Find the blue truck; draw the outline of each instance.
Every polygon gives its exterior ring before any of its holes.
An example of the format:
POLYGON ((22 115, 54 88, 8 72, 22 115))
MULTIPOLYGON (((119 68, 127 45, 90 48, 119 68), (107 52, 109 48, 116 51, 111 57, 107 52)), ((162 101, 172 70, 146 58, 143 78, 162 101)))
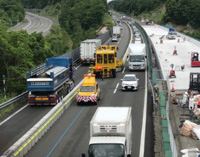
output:
POLYGON ((27 73, 27 89, 29 93, 28 96, 28 104, 31 105, 55 105, 62 100, 64 96, 65 96, 72 90, 74 86, 73 73, 73 65, 72 58, 70 57, 54 57, 47 59, 45 64, 40 68, 36 68, 38 69, 27 73))

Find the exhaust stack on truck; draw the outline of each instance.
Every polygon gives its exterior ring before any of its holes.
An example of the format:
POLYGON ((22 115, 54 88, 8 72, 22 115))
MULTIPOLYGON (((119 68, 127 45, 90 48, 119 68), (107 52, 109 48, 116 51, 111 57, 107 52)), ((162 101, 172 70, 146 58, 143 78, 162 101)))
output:
MULTIPOLYGON (((98 107, 90 123, 90 134, 89 149, 88 151, 89 157, 108 157, 106 156, 130 157, 131 155, 132 141, 132 118, 131 107, 98 107)), ((82 154, 83 157, 86 154, 82 154)))

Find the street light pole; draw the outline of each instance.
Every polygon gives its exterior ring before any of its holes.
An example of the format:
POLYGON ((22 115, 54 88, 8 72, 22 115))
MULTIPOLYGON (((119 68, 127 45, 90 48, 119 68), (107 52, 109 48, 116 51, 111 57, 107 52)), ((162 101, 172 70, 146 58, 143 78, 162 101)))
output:
POLYGON ((3 92, 4 97, 4 101, 6 101, 6 94, 5 81, 6 83, 5 79, 5 75, 3 75, 3 82, 4 94, 3 92))

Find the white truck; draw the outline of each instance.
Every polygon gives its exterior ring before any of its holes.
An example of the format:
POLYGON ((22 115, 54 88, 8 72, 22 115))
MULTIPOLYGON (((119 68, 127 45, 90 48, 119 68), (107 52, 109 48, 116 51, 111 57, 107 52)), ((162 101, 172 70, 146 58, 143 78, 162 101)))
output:
MULTIPOLYGON (((90 123, 90 134, 89 149, 88 151, 89 157, 121 157, 131 157, 132 143, 132 111, 131 107, 98 107, 90 123)), ((86 156, 82 153, 82 157, 86 156)))
POLYGON ((145 70, 146 64, 146 59, 145 61, 146 55, 146 48, 145 44, 141 43, 142 44, 136 43, 138 44, 129 44, 129 70, 145 70))
POLYGON ((113 35, 117 35, 117 37, 120 37, 121 33, 120 26, 113 26, 113 35))
POLYGON ((80 52, 81 62, 83 65, 88 64, 95 64, 95 55, 96 51, 101 44, 101 39, 88 39, 86 40, 81 42, 80 47, 80 52))

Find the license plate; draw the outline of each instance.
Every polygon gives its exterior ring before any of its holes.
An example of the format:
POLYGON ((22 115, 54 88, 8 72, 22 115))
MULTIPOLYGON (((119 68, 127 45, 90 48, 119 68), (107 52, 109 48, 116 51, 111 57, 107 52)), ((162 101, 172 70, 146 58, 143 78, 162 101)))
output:
POLYGON ((84 97, 84 102, 88 102, 88 98, 86 97, 84 97))
POLYGON ((131 86, 128 86, 129 89, 131 89, 131 86))

